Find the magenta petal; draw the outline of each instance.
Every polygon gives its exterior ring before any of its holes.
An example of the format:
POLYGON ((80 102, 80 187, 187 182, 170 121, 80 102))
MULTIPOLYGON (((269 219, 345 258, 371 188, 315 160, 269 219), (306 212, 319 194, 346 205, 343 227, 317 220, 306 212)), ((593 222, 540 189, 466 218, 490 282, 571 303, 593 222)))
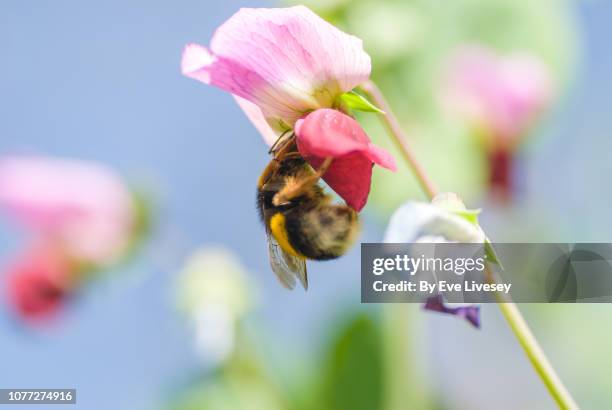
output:
POLYGON ((370 143, 368 149, 367 154, 370 160, 384 168, 388 169, 394 172, 398 169, 394 158, 389 152, 370 143))
POLYGON ((73 286, 73 268, 64 257, 51 247, 44 247, 29 249, 7 268, 7 279, 5 287, 6 297, 13 310, 22 318, 28 321, 39 321, 50 318, 59 311, 66 301, 73 286))
POLYGON ((372 167, 375 163, 392 170, 396 168, 394 158, 384 150, 373 145, 370 140, 357 121, 339 111, 331 109, 321 109, 313 112, 298 122, 295 127, 298 149, 301 154, 314 168, 318 168, 327 157, 335 159, 323 178, 333 190, 345 200, 348 205, 359 211, 365 206, 369 194, 372 174, 372 167))
MULTIPOLYGON (((351 207, 359 212, 366 205, 370 190, 372 171, 372 162, 361 154, 356 152, 335 159, 323 177, 326 183, 351 207)), ((316 169, 323 163, 324 159, 319 157, 305 157, 312 167, 316 169)))

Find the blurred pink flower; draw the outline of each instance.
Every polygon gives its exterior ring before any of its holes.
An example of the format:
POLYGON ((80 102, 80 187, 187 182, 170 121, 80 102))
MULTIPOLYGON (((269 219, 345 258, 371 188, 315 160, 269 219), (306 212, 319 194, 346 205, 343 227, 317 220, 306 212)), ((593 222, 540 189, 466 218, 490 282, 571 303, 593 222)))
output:
MULTIPOLYGON (((307 138, 314 140, 315 120, 329 118, 331 109, 340 109, 342 95, 369 79, 371 67, 370 57, 363 49, 361 40, 345 33, 325 21, 304 6, 270 9, 241 9, 216 30, 209 49, 195 44, 186 45, 182 60, 182 73, 187 76, 232 93, 246 114, 270 146, 280 133, 293 130, 298 120, 305 119, 307 138), (316 112, 325 109, 320 115, 316 112)), ((384 164, 391 168, 390 155, 374 147, 356 122, 347 117, 351 122, 342 119, 343 126, 335 126, 332 135, 322 134, 315 139, 320 148, 309 145, 310 150, 343 145, 340 156, 351 155, 346 143, 334 141, 334 137, 361 142, 354 145, 354 157, 362 160, 352 162, 350 169, 341 167, 343 161, 336 163, 334 172, 325 174, 323 179, 350 205, 360 210, 365 203, 370 186, 371 169, 373 162, 384 164), (366 160, 374 152, 386 158, 385 162, 366 160)), ((314 168, 320 163, 319 158, 306 151, 303 156, 311 158, 314 168)), ((328 132, 332 123, 318 128, 328 132)), ((336 118, 344 115, 337 111, 336 118)))
POLYGON ((319 167, 327 157, 335 158, 325 174, 325 181, 355 210, 359 211, 366 205, 371 183, 372 167, 375 163, 392 170, 396 170, 395 160, 389 153, 373 145, 359 124, 352 118, 338 111, 331 109, 318 109, 297 122, 295 129, 298 148, 303 157, 315 168, 319 167))
POLYGON ((464 46, 453 54, 447 66, 447 77, 444 86, 443 95, 449 107, 464 115, 485 133, 485 138, 494 139, 493 144, 514 145, 521 139, 550 100, 552 95, 552 83, 549 70, 537 56, 524 52, 506 55, 499 55, 493 50, 480 46, 464 46))
POLYGON ((112 264, 123 255, 133 236, 135 224, 135 205, 130 192, 119 177, 113 171, 98 164, 83 161, 42 157, 10 157, 0 158, 0 209, 4 209, 17 220, 33 231, 35 236, 60 248, 69 258, 98 267, 112 264))
POLYGON ((74 285, 73 266, 58 252, 54 252, 50 247, 31 248, 8 268, 6 288, 7 298, 12 309, 23 319, 30 321, 39 321, 50 318, 60 310, 74 285))
POLYGON ((477 131, 477 135, 482 138, 487 152, 490 171, 489 180, 490 191, 497 198, 506 203, 511 197, 512 191, 513 160, 514 152, 535 121, 550 101, 553 93, 551 75, 545 64, 537 56, 524 52, 506 55, 499 55, 493 50, 480 46, 464 46, 454 53, 447 65, 446 77, 442 84, 442 93, 443 101, 447 108, 465 118, 477 131))

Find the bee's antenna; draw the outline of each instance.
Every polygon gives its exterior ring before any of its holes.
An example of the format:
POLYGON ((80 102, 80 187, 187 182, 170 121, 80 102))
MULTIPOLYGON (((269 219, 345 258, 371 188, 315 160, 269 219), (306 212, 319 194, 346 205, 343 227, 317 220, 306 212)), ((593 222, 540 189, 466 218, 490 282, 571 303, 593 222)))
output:
POLYGON ((280 142, 285 136, 285 135, 291 131, 290 129, 286 130, 277 138, 277 139, 273 144, 270 149, 268 153, 269 154, 271 154, 276 151, 275 150, 277 146, 280 142))

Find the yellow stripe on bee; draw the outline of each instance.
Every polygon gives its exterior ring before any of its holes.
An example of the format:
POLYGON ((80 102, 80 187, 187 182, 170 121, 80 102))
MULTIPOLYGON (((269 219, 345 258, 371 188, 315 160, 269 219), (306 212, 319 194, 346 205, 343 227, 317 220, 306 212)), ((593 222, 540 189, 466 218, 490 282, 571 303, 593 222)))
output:
POLYGON ((276 240, 281 247, 283 251, 293 256, 300 257, 304 257, 290 244, 285 226, 285 216, 281 213, 276 213, 271 217, 270 222, 270 228, 273 235, 276 240))

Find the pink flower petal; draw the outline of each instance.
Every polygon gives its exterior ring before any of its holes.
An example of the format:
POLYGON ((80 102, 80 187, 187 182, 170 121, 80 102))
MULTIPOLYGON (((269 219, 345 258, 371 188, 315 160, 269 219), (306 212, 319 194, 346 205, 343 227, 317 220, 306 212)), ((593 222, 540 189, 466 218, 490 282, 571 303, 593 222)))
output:
POLYGON ((465 46, 455 53, 448 64, 448 72, 443 96, 447 106, 463 115, 478 126, 483 127, 496 138, 501 138, 500 143, 510 144, 520 138, 549 101, 552 94, 552 83, 548 69, 537 56, 525 53, 520 53, 503 56, 497 54, 492 50, 479 46, 465 46))
POLYGON ((316 169, 329 157, 335 158, 323 178, 331 188, 346 201, 348 205, 359 211, 365 206, 370 189, 372 170, 373 163, 378 164, 385 168, 395 171, 396 167, 394 158, 384 150, 373 145, 359 124, 352 118, 338 111, 330 109, 321 109, 313 112, 296 124, 296 132, 298 148, 302 156, 316 169))
POLYGON ((368 79, 371 66, 370 58, 363 50, 361 40, 345 33, 325 21, 304 6, 286 8, 268 9, 241 9, 216 30, 209 49, 195 45, 188 45, 183 54, 182 71, 187 76, 217 87, 250 101, 260 107, 266 119, 274 121, 284 121, 289 127, 306 112, 319 108, 332 106, 338 96, 368 79))
POLYGON ((266 120, 260 108, 256 105, 238 96, 234 96, 235 100, 242 109, 248 118, 259 132, 262 136, 266 144, 270 146, 274 144, 279 136, 270 126, 266 120))
POLYGON ((208 84, 210 81, 210 76, 209 72, 206 68, 214 63, 215 58, 208 49, 196 44, 188 44, 185 48, 183 53, 181 65, 182 73, 187 76, 208 84))
POLYGON ((98 264, 111 263, 125 248, 131 237, 134 221, 134 204, 130 193, 119 177, 112 171, 96 164, 81 161, 35 157, 8 157, 0 159, 0 209, 4 208, 9 214, 41 236, 53 239, 75 258, 98 264))

